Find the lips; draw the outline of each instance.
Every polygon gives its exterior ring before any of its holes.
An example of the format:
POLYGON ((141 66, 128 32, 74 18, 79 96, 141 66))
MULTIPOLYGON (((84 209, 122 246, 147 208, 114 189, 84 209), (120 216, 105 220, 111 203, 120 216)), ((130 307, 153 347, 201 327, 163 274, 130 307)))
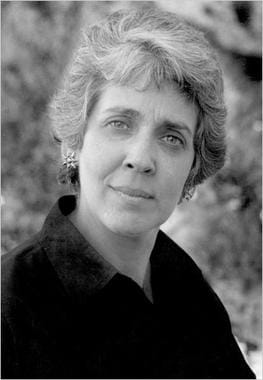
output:
POLYGON ((154 197, 153 195, 145 191, 140 189, 136 189, 125 186, 110 186, 112 189, 116 191, 134 198, 153 199, 154 197))

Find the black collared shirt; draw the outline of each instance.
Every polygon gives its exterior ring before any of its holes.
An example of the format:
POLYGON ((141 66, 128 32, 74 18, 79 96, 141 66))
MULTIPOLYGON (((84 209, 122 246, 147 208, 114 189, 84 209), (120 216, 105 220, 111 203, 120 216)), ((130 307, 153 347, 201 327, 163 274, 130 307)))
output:
POLYGON ((92 248, 69 220, 67 216, 75 207, 75 197, 65 196, 60 199, 50 212, 40 233, 32 239, 3 257, 2 268, 2 378, 9 378, 215 378, 256 378, 243 357, 232 334, 229 318, 221 302, 204 279, 200 270, 189 256, 160 230, 150 258, 151 275, 150 279, 153 303, 149 301, 144 292, 133 280, 119 273, 92 248))

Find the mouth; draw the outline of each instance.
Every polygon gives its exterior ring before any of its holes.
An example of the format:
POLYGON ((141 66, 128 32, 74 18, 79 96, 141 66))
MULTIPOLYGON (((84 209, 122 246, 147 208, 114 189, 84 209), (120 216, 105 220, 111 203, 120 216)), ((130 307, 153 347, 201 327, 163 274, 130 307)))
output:
POLYGON ((151 194, 143 190, 139 189, 132 188, 125 186, 110 186, 113 190, 121 194, 135 199, 154 199, 154 196, 151 194))

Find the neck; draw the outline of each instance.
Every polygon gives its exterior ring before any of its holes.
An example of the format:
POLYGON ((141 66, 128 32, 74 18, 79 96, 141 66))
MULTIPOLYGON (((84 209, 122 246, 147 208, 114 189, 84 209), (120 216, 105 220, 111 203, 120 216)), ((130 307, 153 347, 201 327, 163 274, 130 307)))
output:
POLYGON ((151 253, 154 246, 158 231, 158 229, 152 230, 142 235, 130 236, 126 236, 120 235, 108 230, 106 227, 101 225, 91 218, 83 218, 80 212, 76 209, 69 217, 72 222, 84 237, 97 251, 100 254, 121 273, 131 278, 142 287, 145 277, 151 253))

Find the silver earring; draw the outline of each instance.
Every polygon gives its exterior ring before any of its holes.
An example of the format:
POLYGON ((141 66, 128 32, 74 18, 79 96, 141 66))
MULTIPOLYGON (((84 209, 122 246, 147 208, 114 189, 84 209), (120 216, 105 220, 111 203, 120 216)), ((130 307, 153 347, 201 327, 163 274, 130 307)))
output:
POLYGON ((63 166, 66 166, 68 170, 69 169, 76 169, 78 166, 78 160, 76 158, 76 153, 74 152, 68 152, 68 153, 63 155, 64 157, 63 166))
POLYGON ((76 153, 74 152, 67 152, 69 153, 63 155, 64 160, 62 166, 59 170, 59 174, 58 172, 57 179, 59 184, 71 184, 75 186, 79 185, 79 172, 78 168, 79 166, 78 161, 76 158, 76 153))

